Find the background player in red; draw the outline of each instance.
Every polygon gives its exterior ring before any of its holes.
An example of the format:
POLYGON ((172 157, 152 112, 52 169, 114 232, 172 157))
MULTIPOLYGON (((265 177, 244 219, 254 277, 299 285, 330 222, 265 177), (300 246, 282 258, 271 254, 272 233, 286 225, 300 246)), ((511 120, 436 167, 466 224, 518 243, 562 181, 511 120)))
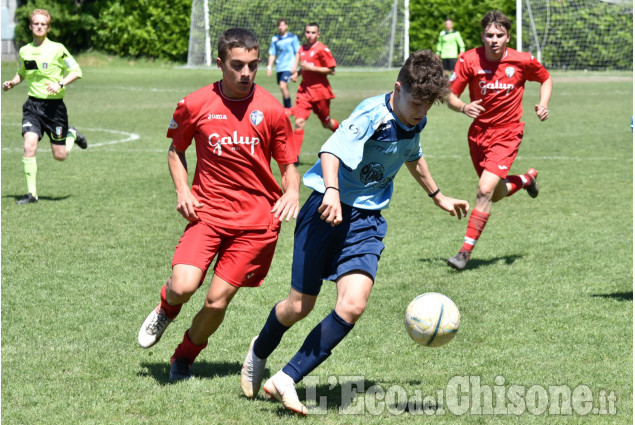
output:
MULTIPOLYGON (((306 42, 297 53, 297 61, 301 68, 302 80, 296 95, 296 103, 292 110, 295 120, 295 127, 294 134, 296 155, 299 162, 299 157, 303 141, 305 124, 312 111, 316 113, 323 127, 334 131, 339 127, 339 123, 330 117, 330 100, 335 97, 329 83, 327 76, 335 74, 336 62, 329 48, 317 40, 320 36, 318 23, 309 23, 305 28, 305 34, 306 42)), ((297 74, 291 78, 297 80, 297 74)))
POLYGON ((463 245, 458 254, 447 260, 448 265, 458 270, 464 269, 474 247, 488 220, 492 204, 524 188, 533 199, 538 195, 537 171, 531 167, 524 175, 508 175, 522 140, 524 125, 520 120, 522 116, 522 100, 526 81, 536 81, 540 83, 540 101, 534 108, 537 116, 542 122, 549 118, 548 104, 553 85, 549 72, 529 53, 522 53, 506 46, 510 38, 511 21, 499 11, 490 11, 481 20, 483 47, 470 50, 461 55, 450 80, 452 93, 447 101, 449 107, 474 119, 468 133, 470 153, 476 171, 480 178, 474 208, 471 212, 463 245), (458 98, 468 84, 471 103, 465 103, 458 98))
POLYGON ((234 28, 226 31, 219 38, 217 65, 222 72, 222 80, 193 92, 180 101, 172 118, 167 134, 172 141, 167 158, 177 197, 177 210, 189 222, 175 250, 172 262, 172 274, 161 290, 160 303, 149 315, 139 331, 138 340, 141 347, 148 348, 158 342, 166 328, 202 283, 213 258, 218 256, 205 302, 171 358, 170 381, 190 378, 192 363, 222 322, 227 307, 239 288, 259 286, 268 272, 274 252, 282 220, 296 219, 299 209, 299 174, 294 165, 295 157, 286 142, 293 137, 290 122, 282 107, 269 92, 254 83, 259 61, 259 44, 255 36, 247 30, 234 28), (185 152, 194 138, 196 147, 197 163, 191 190, 188 185, 188 176, 185 152), (282 192, 270 168, 271 158, 275 159, 281 169, 282 192))

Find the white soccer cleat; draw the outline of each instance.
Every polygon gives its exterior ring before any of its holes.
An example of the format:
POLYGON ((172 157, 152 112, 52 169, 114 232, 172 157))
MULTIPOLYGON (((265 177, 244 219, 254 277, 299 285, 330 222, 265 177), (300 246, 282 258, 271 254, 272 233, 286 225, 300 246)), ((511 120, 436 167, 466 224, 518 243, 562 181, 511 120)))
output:
POLYGON ((258 358, 253 351, 253 346, 257 337, 254 337, 250 344, 249 350, 243 364, 240 377, 241 385, 241 389, 244 395, 249 398, 254 398, 260 389, 267 360, 258 358))
POLYGON ((158 342, 162 336, 165 330, 172 321, 166 316, 165 311, 161 309, 160 304, 147 316, 139 331, 138 338, 139 345, 144 348, 150 348, 158 342))
POLYGON ((295 388, 295 384, 292 378, 283 372, 280 371, 266 381, 263 389, 265 394, 269 399, 274 398, 282 403, 284 408, 302 416, 308 416, 308 409, 300 402, 295 388))

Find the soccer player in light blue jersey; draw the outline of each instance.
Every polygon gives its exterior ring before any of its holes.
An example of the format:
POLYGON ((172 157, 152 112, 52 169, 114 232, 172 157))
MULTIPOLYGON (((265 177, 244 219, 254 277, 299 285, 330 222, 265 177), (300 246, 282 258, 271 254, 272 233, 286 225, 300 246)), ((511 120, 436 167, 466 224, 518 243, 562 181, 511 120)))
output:
POLYGON ((401 69, 392 92, 364 100, 321 148, 319 161, 304 175, 304 184, 314 190, 300 211, 295 231, 291 287, 288 297, 274 306, 261 332, 252 342, 241 372, 241 388, 246 397, 254 397, 260 388, 267 358, 279 344, 284 333, 294 324, 308 315, 315 305, 323 280, 333 280, 337 286, 337 301, 334 309, 311 331, 294 357, 264 384, 265 395, 282 402, 285 408, 303 416, 309 413, 298 397, 294 386, 329 357, 332 351, 351 330, 364 311, 374 282, 387 228, 381 210, 388 207, 393 191, 393 180, 404 162, 413 177, 438 207, 461 219, 469 209, 469 202, 444 196, 431 176, 420 145, 420 134, 427 122, 426 115, 432 104, 445 102, 449 94, 449 87, 440 61, 432 51, 421 51, 412 54, 401 69))
POLYGON ((297 81, 297 61, 296 54, 300 48, 300 43, 298 37, 294 34, 288 31, 288 25, 285 19, 279 19, 277 23, 279 34, 273 35, 269 50, 269 55, 267 69, 267 77, 272 76, 272 67, 275 61, 277 75, 277 79, 283 98, 283 105, 287 112, 292 105, 288 85, 290 80, 297 81))

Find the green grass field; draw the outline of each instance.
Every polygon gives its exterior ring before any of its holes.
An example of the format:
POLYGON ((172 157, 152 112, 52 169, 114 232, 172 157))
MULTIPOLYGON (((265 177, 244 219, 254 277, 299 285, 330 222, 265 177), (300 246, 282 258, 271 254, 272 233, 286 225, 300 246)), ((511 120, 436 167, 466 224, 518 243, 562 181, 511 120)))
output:
MULTIPOLYGON (((21 106, 26 98, 26 84, 2 95, 2 395, 2 424, 270 424, 275 420, 327 424, 352 423, 375 424, 426 421, 437 424, 554 423, 625 424, 633 421, 633 195, 632 74, 553 73, 555 84, 548 121, 541 124, 532 112, 538 97, 538 84, 529 83, 525 97, 526 134, 512 173, 538 168, 541 193, 534 201, 522 192, 496 205, 467 270, 457 273, 444 264, 462 244, 466 221, 459 221, 438 210, 405 170, 396 178, 394 200, 385 213, 390 229, 369 307, 352 332, 298 392, 317 413, 300 420, 264 398, 249 401, 240 394, 239 370, 251 338, 259 332, 273 304, 289 293, 293 224, 284 224, 271 273, 262 288, 240 291, 231 304, 224 323, 196 361, 193 380, 170 385, 167 380, 169 358, 201 304, 205 290, 195 295, 156 346, 144 351, 135 342, 140 324, 158 301, 158 291, 168 277, 173 249, 186 224, 175 209, 175 195, 168 171, 166 130, 177 102, 188 93, 219 78, 219 71, 181 69, 166 65, 89 56, 80 58, 85 77, 68 88, 66 102, 71 120, 89 139, 89 150, 74 149, 65 163, 53 160, 47 140, 41 141, 37 157, 39 204, 16 206, 26 187, 22 171, 21 106), (445 293, 455 301, 463 316, 458 336, 445 347, 432 349, 416 346, 405 333, 403 319, 406 306, 417 294, 430 291, 445 293), (566 394, 555 398, 554 386, 566 394)), ((471 120, 440 105, 432 109, 421 141, 433 176, 445 194, 474 201, 477 179, 468 156, 466 133, 471 120)), ((363 98, 391 90, 397 71, 341 72, 331 79, 337 98, 332 104, 332 115, 341 122, 363 98)), ((334 284, 326 283, 313 314, 290 330, 269 360, 266 375, 273 374, 289 360, 308 332, 335 306, 334 284)), ((307 125, 300 170, 307 171, 328 134, 312 115, 307 125)), ((261 71, 257 81, 280 98, 275 82, 261 71)), ((2 81, 12 77, 16 65, 2 63, 2 81)), ((193 171, 196 156, 190 148, 190 166, 193 171)))

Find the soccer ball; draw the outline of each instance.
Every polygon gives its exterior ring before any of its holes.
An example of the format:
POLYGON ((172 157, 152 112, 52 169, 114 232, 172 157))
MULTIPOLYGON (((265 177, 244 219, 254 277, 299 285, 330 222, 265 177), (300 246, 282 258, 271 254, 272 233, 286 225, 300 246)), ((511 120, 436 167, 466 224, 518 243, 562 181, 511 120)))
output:
POLYGON ((405 315, 405 323, 406 331, 415 342, 423 346, 430 347, 439 347, 449 342, 457 334, 460 323, 460 313, 454 302, 446 296, 440 293, 430 292, 418 296, 408 305, 405 315))

